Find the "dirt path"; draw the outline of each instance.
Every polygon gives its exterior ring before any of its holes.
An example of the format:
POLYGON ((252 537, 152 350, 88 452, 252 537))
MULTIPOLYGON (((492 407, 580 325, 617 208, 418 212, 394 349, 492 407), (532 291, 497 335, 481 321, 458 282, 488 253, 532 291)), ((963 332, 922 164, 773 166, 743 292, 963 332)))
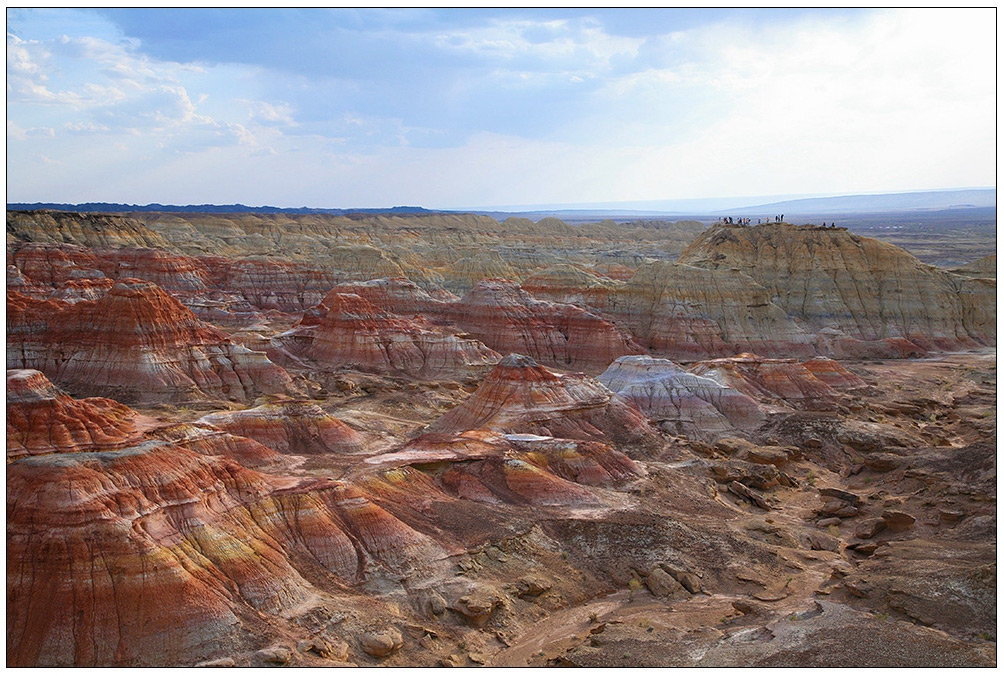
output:
POLYGON ((526 628, 512 645, 497 652, 489 658, 485 665, 496 667, 517 667, 526 666, 531 657, 541 651, 548 653, 559 653, 576 643, 581 642, 594 624, 590 623, 589 616, 595 613, 601 622, 606 616, 620 608, 629 601, 629 591, 622 590, 593 600, 581 605, 561 610, 526 628))

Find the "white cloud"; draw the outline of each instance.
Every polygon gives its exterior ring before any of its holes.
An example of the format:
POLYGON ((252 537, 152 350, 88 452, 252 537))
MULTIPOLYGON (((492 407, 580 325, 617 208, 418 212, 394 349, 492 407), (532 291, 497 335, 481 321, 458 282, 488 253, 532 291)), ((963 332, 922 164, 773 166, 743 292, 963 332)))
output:
POLYGON ((617 57, 631 57, 636 55, 643 39, 611 35, 590 22, 576 22, 564 20, 541 21, 519 20, 495 20, 487 26, 431 35, 429 39, 438 47, 446 51, 463 52, 478 57, 499 60, 497 72, 504 71, 510 61, 525 64, 521 69, 531 80, 530 70, 540 73, 559 70, 585 77, 609 70, 611 60, 617 57))
POLYGON ((265 101, 248 101, 251 110, 250 115, 251 119, 261 124, 278 125, 283 125, 291 127, 297 126, 297 122, 293 119, 293 108, 288 103, 280 101, 273 104, 265 101))
MULTIPOLYGON (((55 136, 57 127, 64 133, 79 135, 105 135, 148 136, 156 140, 156 146, 166 151, 189 153, 216 146, 242 144, 259 147, 251 132, 240 125, 218 120, 201 112, 182 82, 182 78, 199 71, 180 64, 155 61, 138 52, 136 43, 115 43, 92 37, 66 37, 45 41, 30 41, 8 34, 8 114, 17 116, 18 106, 30 106, 21 113, 28 120, 38 114, 29 107, 41 105, 66 109, 64 116, 55 126, 26 129, 20 126, 16 137, 55 136), (61 82, 58 90, 51 86, 56 81, 61 82)), ((257 109, 267 118, 280 120, 288 110, 280 106, 257 109)), ((208 97, 203 92, 197 99, 202 104, 208 97)))
POLYGON ((68 132, 80 134, 107 133, 110 130, 108 126, 90 121, 81 121, 77 122, 68 122, 63 125, 68 132))

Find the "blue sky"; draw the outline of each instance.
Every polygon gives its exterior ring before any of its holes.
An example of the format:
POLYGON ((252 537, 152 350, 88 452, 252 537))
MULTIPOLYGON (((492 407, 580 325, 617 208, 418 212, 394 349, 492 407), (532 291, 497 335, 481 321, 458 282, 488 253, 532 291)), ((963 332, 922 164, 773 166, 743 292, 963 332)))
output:
POLYGON ((7 14, 7 133, 8 201, 218 203, 289 206, 370 207, 410 204, 439 208, 636 201, 765 195, 838 194, 995 185, 995 10, 444 10, 8 9, 7 14))

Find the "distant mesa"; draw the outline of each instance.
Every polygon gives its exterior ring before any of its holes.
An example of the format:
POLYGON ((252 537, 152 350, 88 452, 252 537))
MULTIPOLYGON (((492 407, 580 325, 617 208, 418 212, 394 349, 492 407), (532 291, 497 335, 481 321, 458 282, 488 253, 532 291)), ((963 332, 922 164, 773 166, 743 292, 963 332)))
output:
POLYGON ((192 205, 167 205, 155 203, 146 205, 115 203, 93 202, 76 204, 35 202, 37 203, 7 203, 7 210, 37 211, 46 210, 86 213, 142 213, 147 212, 170 213, 206 213, 223 214, 242 213, 265 214, 319 214, 348 215, 356 213, 363 214, 406 214, 410 215, 440 212, 417 206, 397 206, 386 208, 358 208, 336 209, 301 207, 296 208, 265 206, 248 206, 241 204, 219 205, 210 204, 192 205))
MULTIPOLYGON (((784 313, 814 335, 830 329, 856 341, 875 344, 882 351, 882 341, 890 338, 911 341, 920 351, 973 348, 996 342, 995 288, 924 264, 905 251, 890 244, 839 230, 807 229, 781 224, 740 228, 715 227, 702 234, 679 256, 680 263, 712 270, 731 270, 750 277, 784 313)), ((837 352, 839 341, 830 341, 827 346, 837 352)))
MULTIPOLYGON (((995 282, 989 275, 994 261, 954 274, 925 265, 900 248, 839 229, 795 226, 782 223, 745 227, 631 223, 591 223, 573 227, 554 218, 497 220, 472 214, 297 214, 135 213, 124 215, 8 211, 12 253, 8 267, 8 290, 40 301, 98 301, 124 276, 151 280, 204 320, 253 326, 268 317, 292 318, 320 304, 329 292, 356 293, 380 311, 415 322, 419 315, 435 326, 422 324, 423 331, 470 335, 492 351, 526 353, 548 366, 599 372, 619 356, 647 353, 685 363, 748 351, 767 357, 903 358, 943 350, 971 349, 996 344, 995 282)), ((400 357, 405 372, 415 372, 415 357, 400 357)))

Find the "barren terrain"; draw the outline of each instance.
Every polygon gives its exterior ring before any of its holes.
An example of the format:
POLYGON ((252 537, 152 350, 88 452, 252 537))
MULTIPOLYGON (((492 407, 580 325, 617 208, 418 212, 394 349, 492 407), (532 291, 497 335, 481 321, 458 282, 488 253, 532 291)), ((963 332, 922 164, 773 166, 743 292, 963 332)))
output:
POLYGON ((996 282, 986 266, 957 274, 930 266, 892 245, 846 231, 779 224, 746 228, 604 223, 573 228, 557 220, 497 222, 484 216, 79 215, 56 212, 8 212, 7 429, 7 664, 11 666, 357 665, 362 666, 994 666, 996 654, 996 282))

